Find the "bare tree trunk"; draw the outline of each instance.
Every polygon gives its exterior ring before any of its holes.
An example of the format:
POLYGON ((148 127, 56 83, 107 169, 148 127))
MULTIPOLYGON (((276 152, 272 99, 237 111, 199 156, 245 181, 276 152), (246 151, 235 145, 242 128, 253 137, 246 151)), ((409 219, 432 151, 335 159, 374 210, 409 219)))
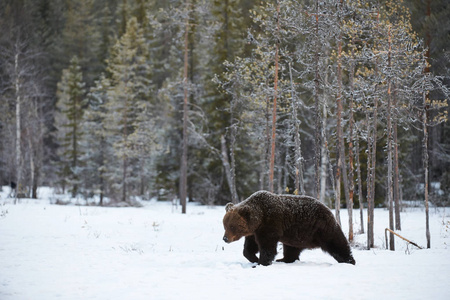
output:
MULTIPOLYGON (((342 112, 343 108, 342 103, 342 70, 341 66, 342 46, 342 34, 343 33, 339 32, 338 45, 338 53, 337 74, 338 88, 336 100, 336 117, 337 121, 336 134, 337 138, 336 145, 337 154, 336 179, 335 210, 336 218, 340 225, 340 215, 341 181, 342 171, 345 164, 345 154, 343 133, 342 126, 342 112)), ((339 2, 339 10, 340 6, 341 2, 339 2)), ((346 176, 344 173, 344 181, 346 176)))
POLYGON ((369 249, 373 247, 373 224, 371 225, 372 218, 370 215, 372 205, 372 179, 373 181, 372 172, 372 155, 373 143, 372 124, 370 121, 369 113, 370 112, 366 111, 367 136, 367 178, 366 182, 367 186, 367 240, 367 248, 369 249))
MULTIPOLYGON (((387 118, 387 152, 388 156, 387 161, 388 166, 387 183, 387 191, 389 210, 389 227, 392 231, 394 230, 393 195, 393 167, 392 142, 393 138, 392 133, 392 98, 391 94, 392 84, 391 79, 392 78, 388 77, 387 118)), ((392 67, 391 66, 391 28, 389 25, 388 32, 388 42, 389 46, 388 57, 388 68, 392 67)), ((395 250, 394 236, 391 231, 389 240, 390 250, 393 251, 395 250)))
POLYGON ((377 142, 377 135, 378 113, 378 100, 376 97, 374 101, 373 123, 372 134, 373 134, 372 143, 372 149, 371 153, 372 157, 371 176, 372 177, 371 182, 371 203, 369 215, 370 215, 370 220, 371 244, 371 248, 375 247, 374 246, 374 213, 375 197, 376 175, 376 164, 377 142))
POLYGON ((340 175, 341 169, 341 161, 338 155, 337 161, 338 159, 337 166, 336 175, 335 182, 336 180, 335 187, 335 216, 337 221, 339 225, 341 225, 340 216, 340 202, 341 192, 340 181, 341 173, 340 175))
POLYGON ((190 2, 187 0, 186 3, 186 14, 185 29, 184 52, 184 67, 183 84, 184 90, 183 113, 183 131, 182 150, 180 182, 180 201, 182 208, 182 213, 185 214, 186 212, 187 185, 187 129, 188 107, 188 40, 189 18, 190 2))
MULTIPOLYGON (((29 149, 30 170, 30 186, 32 192, 35 180, 35 164, 34 149, 31 135, 28 139, 29 149)), ((36 199, 36 195, 35 193, 31 195, 31 199, 32 198, 36 199)))
POLYGON ((265 120, 265 135, 264 146, 263 150, 261 154, 261 161, 260 184, 260 190, 262 190, 266 189, 267 184, 266 179, 266 174, 269 168, 268 167, 269 157, 270 153, 270 101, 269 97, 266 97, 265 120))
MULTIPOLYGON (((271 153, 269 171, 269 191, 272 192, 274 191, 273 183, 274 175, 275 153, 276 137, 276 128, 277 110, 278 76, 278 69, 279 51, 278 38, 276 43, 275 62, 274 86, 274 96, 272 112, 272 126, 271 149, 271 153)), ((277 35, 279 31, 279 16, 280 6, 277 0, 277 35)))
MULTIPOLYGON (((333 171, 333 167, 331 163, 330 155, 328 147, 328 141, 325 130, 325 127, 322 128, 322 142, 323 140, 322 149, 322 154, 324 158, 323 161, 328 164, 327 167, 322 170, 326 170, 328 169, 330 181, 332 186, 331 186, 333 193, 336 193, 335 181, 335 177, 333 171)), ((339 217, 338 215, 339 219, 338 221, 340 225, 340 216, 339 217)), ((325 178, 325 175, 324 177, 321 178, 325 178)), ((331 207, 331 202, 330 205, 331 207)))
POLYGON ((139 196, 140 194, 143 198, 144 197, 145 191, 145 185, 146 179, 144 173, 144 163, 143 160, 139 168, 139 196))
MULTIPOLYGON (((324 89, 323 95, 324 99, 322 107, 321 132, 320 138, 322 142, 320 152, 320 182, 319 199, 325 203, 326 190, 327 178, 327 170, 328 170, 331 183, 332 187, 333 195, 337 194, 336 193, 335 182, 335 176, 333 166, 332 167, 328 146, 328 141, 326 133, 327 123, 327 105, 329 97, 328 90, 324 89)), ((324 79, 324 86, 328 86, 328 72, 326 72, 324 79)), ((330 198, 330 208, 333 202, 330 198)), ((338 221, 340 225, 340 217, 338 221)))
POLYGON ((229 161, 228 157, 226 143, 225 138, 222 134, 221 139, 221 153, 222 161, 225 171, 226 177, 229 187, 232 200, 233 203, 238 203, 238 197, 237 193, 233 174, 229 161))
POLYGON ((292 75, 292 70, 290 62, 289 65, 289 72, 291 85, 292 107, 293 120, 295 125, 294 141, 295 143, 295 153, 294 157, 295 161, 294 163, 295 167, 295 189, 294 194, 296 191, 302 195, 306 194, 304 188, 303 171, 303 159, 301 149, 300 131, 299 127, 300 127, 299 121, 297 116, 296 101, 295 90, 292 75))
MULTIPOLYGON (((321 131, 321 135, 320 137, 322 142, 321 147, 320 157, 321 161, 321 184, 325 184, 321 188, 320 193, 324 192, 323 197, 325 197, 326 185, 326 172, 328 169, 328 175, 330 179, 331 185, 331 189, 335 197, 337 192, 336 183, 336 177, 334 173, 334 169, 330 158, 330 154, 328 144, 328 140, 326 132, 327 108, 328 98, 330 97, 327 89, 324 89, 323 96, 324 96, 323 111, 323 118, 321 122, 322 126, 321 131)), ((326 71, 324 81, 324 86, 329 86, 328 81, 328 73, 326 71)), ((339 210, 336 210, 336 218, 339 225, 340 223, 340 217, 339 210)), ((330 207, 332 203, 330 199, 330 207)))
MULTIPOLYGON (((125 150, 122 159, 122 167, 123 171, 122 178, 122 200, 123 202, 127 202, 127 181, 128 161, 128 160, 126 152, 125 150)), ((124 139, 125 143, 123 144, 127 145, 127 141, 126 143, 128 132, 128 128, 127 130, 128 124, 127 117, 128 109, 127 105, 129 100, 125 99, 124 120, 124 133, 123 131, 124 139)))
POLYGON ((234 195, 236 203, 239 202, 239 199, 236 187, 236 166, 235 151, 235 147, 237 131, 236 126, 237 128, 237 124, 233 124, 231 130, 231 135, 230 140, 231 138, 230 145, 230 155, 231 163, 230 161, 231 173, 231 179, 233 188, 232 193, 234 193, 234 195))
POLYGON ((354 179, 354 168, 353 161, 354 157, 353 152, 353 141, 355 140, 354 133, 354 116, 353 111, 354 101, 353 97, 354 93, 354 68, 355 70, 354 61, 354 52, 352 47, 351 53, 352 57, 349 74, 350 95, 349 104, 349 115, 350 113, 349 122, 349 196, 347 206, 349 218, 349 241, 353 241, 354 234, 353 225, 353 217, 354 179))
MULTIPOLYGON (((275 75, 274 99, 273 103, 272 114, 272 123, 271 144, 269 172, 269 191, 273 192, 274 188, 273 189, 274 181, 273 183, 274 177, 274 169, 275 159, 276 131, 276 124, 277 94, 276 96, 277 92, 278 77, 279 76, 275 75)), ((278 72, 278 48, 277 46, 276 53, 276 65, 275 69, 276 75, 278 72)))
POLYGON ((372 120, 368 120, 369 131, 368 136, 369 140, 368 147, 369 148, 368 155, 368 178, 367 182, 368 186, 367 190, 368 194, 367 200, 368 206, 368 215, 367 219, 368 225, 367 229, 368 233, 367 235, 368 241, 367 245, 368 249, 373 248, 374 246, 374 205, 375 199, 376 161, 377 132, 378 112, 378 101, 377 97, 374 97, 373 117, 372 120))
POLYGON ((99 197, 100 197, 99 201, 99 205, 102 206, 103 206, 104 189, 104 182, 103 175, 104 171, 102 169, 100 172, 100 193, 99 197))
POLYGON ((264 143, 264 148, 262 152, 261 150, 261 159, 260 157, 261 162, 260 166, 259 183, 259 190, 264 190, 265 184, 265 173, 267 169, 266 165, 267 159, 267 143, 264 143))
POLYGON ((315 121, 315 133, 314 131, 315 139, 315 165, 314 196, 319 199, 320 195, 320 165, 321 161, 320 157, 321 151, 321 140, 320 136, 321 132, 320 124, 321 126, 319 95, 319 51, 320 47, 319 42, 319 7, 318 9, 319 1, 317 0, 315 1, 316 11, 315 17, 316 21, 315 35, 316 33, 315 46, 314 60, 315 68, 315 80, 314 78, 315 85, 314 92, 314 99, 315 107, 314 105, 315 121))
POLYGON ((353 207, 354 185, 354 177, 353 154, 353 138, 354 140, 353 131, 353 122, 354 124, 353 115, 353 100, 354 99, 350 98, 350 117, 349 132, 350 130, 349 137, 349 196, 347 206, 348 213, 349 231, 349 236, 348 238, 350 242, 353 241, 354 234, 353 229, 353 207))
MULTIPOLYGON (((122 168, 123 172, 122 177, 122 200, 123 202, 127 202, 127 187, 128 159, 128 155, 126 150, 124 148, 122 159, 122 168)), ((127 98, 123 100, 126 102, 124 104, 123 123, 123 133, 124 147, 126 148, 128 144, 127 139, 128 141, 128 107, 129 103, 127 98)), ((128 82, 126 82, 125 85, 125 89, 128 90, 128 82)))
MULTIPOLYGON (((427 248, 431 248, 429 225, 429 220, 428 183, 429 179, 428 168, 429 161, 428 152, 428 131, 427 129, 428 115, 427 98, 425 88, 423 94, 423 103, 424 107, 423 118, 423 130, 424 134, 423 141, 423 155, 424 177, 424 188, 425 204, 426 224, 426 228, 427 248)), ((428 61, 430 57, 431 34, 428 29, 426 35, 426 40, 427 50, 425 58, 426 62, 425 65, 424 72, 426 76, 429 74, 430 70, 428 61)), ((431 0, 427 0, 427 11, 426 13, 427 17, 431 17, 431 0)))
POLYGON ((38 180, 38 176, 40 168, 36 166, 35 165, 31 190, 31 198, 36 199, 37 199, 38 180))
MULTIPOLYGON (((286 158, 283 164, 282 159, 283 156, 281 152, 280 155, 277 156, 277 167, 278 165, 277 174, 277 194, 282 194, 283 192, 282 182, 283 174, 283 170, 285 169, 284 165, 286 164, 286 158)), ((284 148, 288 148, 286 144, 284 148)), ((286 153, 287 155, 287 152, 286 153)))
POLYGON ((122 200, 123 202, 127 202, 127 179, 128 165, 128 161, 127 156, 128 155, 124 154, 122 164, 123 168, 122 185, 122 200))
POLYGON ((360 225, 361 223, 360 233, 363 234, 364 232, 364 227, 363 210, 364 212, 363 202, 362 181, 360 164, 359 149, 359 140, 360 139, 356 138, 355 145, 355 151, 357 167, 357 172, 358 192, 358 198, 360 210, 360 225))
POLYGON ((72 134, 72 143, 73 155, 71 167, 72 167, 72 172, 74 176, 73 179, 76 182, 73 182, 72 191, 72 197, 76 197, 78 192, 78 173, 77 169, 78 165, 78 140, 77 142, 78 134, 78 124, 79 120, 78 119, 79 102, 80 100, 78 96, 76 96, 74 100, 75 101, 74 106, 75 110, 74 114, 74 118, 73 125, 74 123, 72 134))
MULTIPOLYGON (((288 187, 289 173, 290 175, 289 167, 290 163, 289 156, 289 145, 286 144, 285 147, 285 153, 284 157, 285 157, 283 169, 283 183, 282 185, 287 193, 289 191, 288 187)), ((299 194, 298 190, 294 190, 294 194, 299 194)), ((280 191, 280 194, 284 192, 282 191, 280 191)))
POLYGON ((100 137, 100 144, 102 149, 100 152, 100 158, 101 164, 99 170, 99 177, 100 183, 99 181, 100 192, 100 196, 99 194, 100 200, 99 205, 103 207, 103 202, 105 191, 105 179, 104 181, 105 167, 106 163, 105 162, 104 150, 106 147, 106 143, 105 138, 102 134, 100 137))
POLYGON ((327 167, 328 163, 327 146, 325 134, 325 130, 327 123, 327 109, 326 105, 323 105, 323 110, 322 108, 323 113, 322 120, 323 139, 324 143, 322 144, 320 157, 321 161, 320 170, 321 170, 320 177, 320 189, 319 200, 323 203, 325 203, 326 190, 327 180, 327 167))
MULTIPOLYGON (((393 186, 394 190, 393 197, 394 195, 395 213, 395 226, 396 230, 401 230, 400 202, 400 194, 399 189, 400 185, 399 172, 398 149, 398 143, 397 116, 398 115, 394 114, 393 124, 394 154, 394 162, 393 160, 394 166, 394 182, 393 186)), ((394 107, 397 107, 397 96, 394 90, 394 96, 393 103, 394 107)))
MULTIPOLYGON (((367 112, 366 118, 368 126, 368 140, 369 138, 368 146, 369 150, 367 155, 370 156, 370 162, 368 161, 368 170, 367 191, 368 195, 367 199, 368 209, 368 216, 367 218, 368 226, 367 230, 368 232, 367 236, 368 240, 367 245, 368 249, 373 248, 374 246, 374 212, 375 194, 376 172, 376 156, 377 140, 378 106, 378 102, 377 87, 375 86, 374 96, 373 115, 372 120, 369 120, 369 116, 367 112)), ((378 10, 376 18, 376 31, 374 34, 378 33, 379 20, 380 14, 378 10)), ((375 63, 375 75, 378 76, 378 56, 375 63)))
POLYGON ((427 127, 428 113, 427 103, 426 92, 423 92, 423 100, 424 104, 423 119, 422 121, 423 125, 423 140, 422 144, 423 148, 423 157, 424 179, 425 212, 426 218, 426 230, 427 248, 431 247, 430 237, 429 218, 429 206, 428 183, 428 158, 429 160, 428 151, 428 131, 427 127))
POLYGON ((22 158, 21 139, 21 99, 19 65, 19 55, 17 52, 15 55, 15 83, 16 105, 16 155, 15 159, 16 163, 16 182, 15 205, 17 202, 17 195, 22 192, 22 167, 21 162, 22 158))
MULTIPOLYGON (((391 111, 390 82, 389 84, 388 91, 387 126, 388 135, 387 138, 388 166, 387 183, 388 187, 387 188, 389 211, 389 229, 394 230, 394 223, 393 200, 393 179, 392 181, 393 174, 393 170, 392 147, 392 128, 391 111)), ((395 251, 394 235, 390 232, 389 244, 390 250, 395 251)))
POLYGON ((33 105, 31 111, 31 116, 33 120, 36 120, 39 125, 36 125, 34 133, 30 138, 32 149, 30 149, 30 160, 33 159, 33 167, 31 171, 32 175, 31 186, 31 196, 33 199, 37 199, 37 190, 39 182, 40 172, 42 165, 42 159, 43 133, 43 129, 40 121, 42 118, 42 113, 38 107, 38 100, 34 98, 33 105))

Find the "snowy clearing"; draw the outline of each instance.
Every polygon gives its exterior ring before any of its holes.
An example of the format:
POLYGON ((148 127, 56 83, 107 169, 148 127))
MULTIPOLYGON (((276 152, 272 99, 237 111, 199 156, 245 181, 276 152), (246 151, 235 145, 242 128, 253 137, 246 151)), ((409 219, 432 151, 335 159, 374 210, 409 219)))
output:
MULTIPOLYGON (((301 254, 301 261, 293 264, 275 263, 270 267, 253 266, 242 255, 243 239, 233 244, 225 244, 222 240, 224 207, 210 207, 189 203, 185 216, 169 202, 143 202, 143 208, 113 208, 69 205, 63 206, 50 204, 51 195, 45 195, 39 200, 23 199, 17 206, 7 196, 7 186, 0 195, 0 299, 237 299, 370 299, 450 299, 450 208, 430 209, 431 249, 420 250, 396 237, 396 252, 384 250, 384 230, 388 223, 388 210, 380 209, 375 210, 375 243, 377 248, 370 251, 352 248, 357 265, 339 264, 330 256, 319 250, 308 250, 301 254)), ((402 235, 422 246, 426 246, 424 210, 417 208, 406 208, 402 214, 402 235)), ((342 209, 341 215, 344 232, 348 232, 347 211, 342 209)), ((366 235, 356 235, 356 244, 366 245, 366 235)), ((359 211, 355 209, 354 218, 359 223, 359 211)), ((359 224, 355 224, 355 231, 359 230, 359 224)))

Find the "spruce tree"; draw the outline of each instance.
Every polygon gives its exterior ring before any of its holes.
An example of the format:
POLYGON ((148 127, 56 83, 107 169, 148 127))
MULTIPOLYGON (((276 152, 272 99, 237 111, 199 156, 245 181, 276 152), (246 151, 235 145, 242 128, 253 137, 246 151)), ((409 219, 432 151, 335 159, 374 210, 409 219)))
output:
POLYGON ((60 183, 64 191, 66 186, 70 186, 70 190, 74 198, 77 194, 80 183, 80 157, 82 153, 80 149, 81 132, 81 123, 85 101, 84 97, 85 93, 85 86, 78 59, 75 55, 71 60, 69 68, 64 70, 62 74, 61 80, 58 84, 58 90, 57 94, 58 98, 57 107, 58 110, 55 116, 55 120, 58 131, 57 135, 59 143, 59 167, 60 183))
POLYGON ((105 103, 107 103, 107 92, 109 89, 109 80, 102 74, 100 78, 90 90, 87 98, 89 102, 87 109, 85 111, 83 119, 83 130, 82 147, 84 151, 82 158, 83 164, 82 176, 84 183, 84 188, 87 195, 99 195, 99 205, 104 205, 104 197, 108 192, 107 164, 108 158, 113 156, 113 150, 112 145, 108 144, 106 127, 105 129, 107 115, 106 110, 105 103))
POLYGON ((134 17, 129 20, 125 33, 112 48, 111 57, 107 60, 108 82, 107 96, 108 100, 105 104, 107 116, 105 120, 105 126, 107 133, 107 137, 114 150, 114 157, 109 158, 109 176, 112 183, 112 195, 116 200, 129 201, 130 191, 140 179, 136 171, 138 158, 133 144, 130 140, 130 135, 134 134, 139 124, 137 122, 139 114, 142 110, 142 103, 149 102, 151 89, 150 79, 151 75, 147 61, 148 57, 142 30, 134 17))
POLYGON ((103 43, 99 43, 102 34, 101 32, 102 18, 101 13, 105 12, 97 9, 96 4, 97 0, 75 0, 66 2, 64 14, 64 19, 65 23, 60 36, 63 45, 58 49, 58 58, 61 65, 65 66, 68 62, 63 59, 68 55, 71 57, 77 55, 79 62, 86 83, 88 87, 92 86, 96 78, 98 78, 99 74, 104 68, 104 61, 99 60, 102 56, 99 52, 103 43))

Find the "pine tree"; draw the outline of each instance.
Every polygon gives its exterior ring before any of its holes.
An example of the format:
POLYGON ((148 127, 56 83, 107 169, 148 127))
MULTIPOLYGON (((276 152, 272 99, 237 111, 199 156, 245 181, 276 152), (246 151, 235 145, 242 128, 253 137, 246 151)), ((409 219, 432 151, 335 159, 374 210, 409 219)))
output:
MULTIPOLYGON (((397 123, 401 116, 402 111, 401 107, 406 107, 410 100, 410 98, 403 88, 411 85, 411 76, 414 72, 417 60, 420 54, 420 45, 412 28, 410 21, 410 15, 407 9, 402 5, 402 1, 387 1, 381 14, 380 38, 378 42, 380 60, 378 66, 380 69, 381 79, 384 84, 383 90, 385 103, 384 108, 387 123, 386 130, 387 174, 387 196, 389 208, 389 228, 394 231, 394 212, 395 214, 395 228, 401 229, 399 193, 398 147, 397 130, 397 123)), ((391 232, 390 237, 390 249, 394 251, 394 236, 391 232)))

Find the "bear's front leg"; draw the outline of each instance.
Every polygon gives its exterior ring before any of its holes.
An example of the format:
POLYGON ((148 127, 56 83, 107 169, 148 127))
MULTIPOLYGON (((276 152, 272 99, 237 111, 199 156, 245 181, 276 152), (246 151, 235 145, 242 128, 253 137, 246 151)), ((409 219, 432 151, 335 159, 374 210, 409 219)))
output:
POLYGON ((259 248, 255 240, 255 236, 253 235, 251 236, 249 236, 245 237, 244 249, 243 254, 250 262, 254 263, 258 262, 258 258, 256 255, 256 254, 259 250, 259 248))
POLYGON ((277 262, 293 263, 294 262, 297 260, 299 260, 299 256, 301 252, 304 249, 294 247, 284 244, 283 245, 283 257, 282 259, 278 259, 277 262))
POLYGON ((258 263, 258 264, 266 266, 271 265, 274 259, 277 254, 277 247, 278 239, 273 237, 270 237, 262 235, 262 237, 257 236, 256 239, 259 246, 260 256, 258 263))

